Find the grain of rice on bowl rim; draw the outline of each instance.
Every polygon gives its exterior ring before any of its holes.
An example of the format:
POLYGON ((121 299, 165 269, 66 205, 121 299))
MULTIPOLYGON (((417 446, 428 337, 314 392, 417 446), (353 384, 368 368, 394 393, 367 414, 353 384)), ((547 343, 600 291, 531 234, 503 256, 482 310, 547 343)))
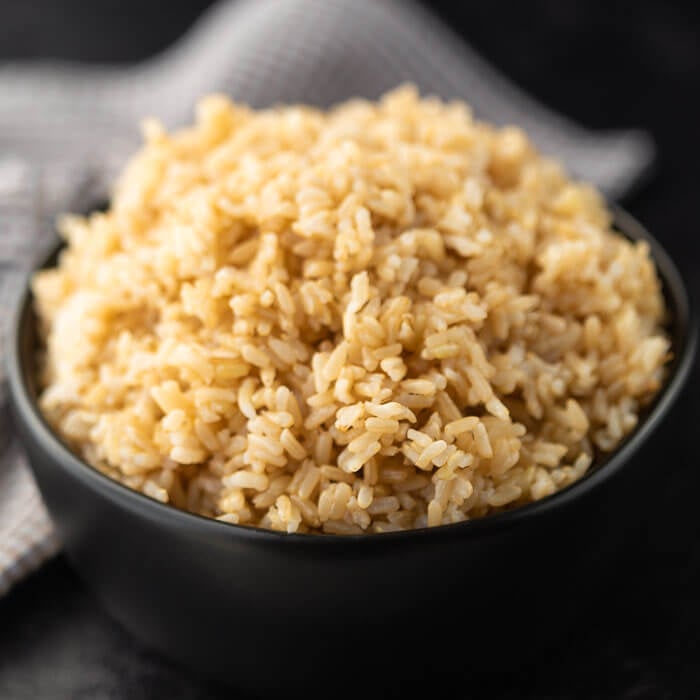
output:
POLYGON ((325 112, 295 105, 255 112, 218 95, 200 101, 195 126, 169 135, 155 122, 145 123, 145 146, 123 172, 108 212, 62 219, 60 227, 67 243, 57 268, 37 273, 33 285, 45 343, 40 406, 56 430, 85 460, 113 478, 157 500, 220 520, 290 532, 369 533, 454 523, 540 499, 582 477, 597 454, 612 451, 635 426, 639 412, 660 387, 669 353, 660 283, 645 242, 630 243, 615 232, 601 196, 589 186, 570 181, 557 164, 539 155, 521 131, 475 122, 466 104, 420 98, 412 87, 402 87, 375 102, 353 100, 325 112))

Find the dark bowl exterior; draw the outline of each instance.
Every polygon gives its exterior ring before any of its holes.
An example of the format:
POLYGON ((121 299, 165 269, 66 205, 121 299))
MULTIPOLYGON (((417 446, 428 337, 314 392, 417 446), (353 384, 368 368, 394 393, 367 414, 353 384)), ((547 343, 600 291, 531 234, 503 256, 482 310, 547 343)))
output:
POLYGON ((657 467, 639 453, 674 402, 688 374, 694 350, 695 332, 682 279, 662 248, 628 214, 617 211, 617 226, 632 239, 648 239, 661 276, 670 310, 674 358, 669 381, 632 437, 609 459, 576 484, 540 502, 481 520, 426 530, 357 537, 286 535, 221 523, 178 511, 126 489, 81 462, 53 435, 36 409, 33 360, 36 345, 35 322, 28 291, 20 304, 11 341, 8 370, 14 416, 36 479, 73 565, 109 612, 122 624, 154 648, 224 682, 256 690, 319 688, 331 678, 346 679, 351 690, 354 673, 378 664, 387 669, 386 687, 395 687, 395 677, 402 675, 412 685, 427 674, 438 674, 446 665, 469 672, 476 664, 503 667, 523 660, 567 629, 567 623, 613 572, 617 555, 642 524, 655 499, 657 467), (448 625, 457 631, 461 644, 435 642, 448 625))

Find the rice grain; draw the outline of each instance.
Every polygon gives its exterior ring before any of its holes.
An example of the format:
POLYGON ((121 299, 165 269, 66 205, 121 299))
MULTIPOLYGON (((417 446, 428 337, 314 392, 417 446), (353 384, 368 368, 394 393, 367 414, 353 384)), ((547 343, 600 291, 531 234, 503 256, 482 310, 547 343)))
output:
POLYGON ((584 476, 596 458, 618 447, 663 383, 670 349, 660 283, 646 243, 627 241, 615 231, 601 196, 587 185, 571 181, 558 165, 540 155, 521 131, 475 122, 466 104, 421 98, 409 85, 373 101, 353 100, 325 112, 298 106, 255 111, 218 96, 204 99, 193 127, 171 134, 152 123, 145 130, 146 145, 124 170, 108 211, 60 221, 66 245, 56 268, 37 273, 32 284, 46 349, 41 370, 41 408, 57 432, 94 467, 159 501, 231 523, 295 532, 346 534, 385 532, 463 521, 538 500, 584 476))

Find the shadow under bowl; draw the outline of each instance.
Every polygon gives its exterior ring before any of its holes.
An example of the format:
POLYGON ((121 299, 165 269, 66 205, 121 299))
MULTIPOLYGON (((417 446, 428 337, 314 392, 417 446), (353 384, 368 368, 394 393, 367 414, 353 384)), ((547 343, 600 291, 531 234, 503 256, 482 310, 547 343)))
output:
MULTIPOLYGON (((289 535, 214 521, 158 503, 104 476, 74 455, 51 430, 38 410, 35 378, 36 322, 28 284, 17 308, 8 346, 8 373, 13 413, 35 477, 73 566, 113 617, 152 647, 222 682, 260 691, 282 688, 293 691, 329 688, 359 693, 360 680, 373 666, 383 669, 384 686, 395 689, 441 674, 444 669, 509 668, 533 657, 541 646, 561 634, 597 586, 614 575, 616 559, 650 512, 662 472, 644 456, 644 448, 680 393, 691 366, 696 334, 683 281, 672 261, 651 235, 624 211, 616 210, 616 227, 629 238, 647 240, 661 277, 670 317, 673 359, 666 383, 627 440, 580 481, 543 500, 501 514, 459 524, 396 533, 356 536, 289 535)), ((44 266, 55 263, 56 249, 44 266)))

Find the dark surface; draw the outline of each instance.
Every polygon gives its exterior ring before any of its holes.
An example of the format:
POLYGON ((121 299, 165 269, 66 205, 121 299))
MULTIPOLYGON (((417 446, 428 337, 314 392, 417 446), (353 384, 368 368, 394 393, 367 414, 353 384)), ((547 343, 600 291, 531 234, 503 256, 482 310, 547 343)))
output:
MULTIPOLYGON (((657 235, 690 278, 697 297, 700 262, 698 238, 698 168, 700 105, 695 94, 700 84, 700 11, 688 5, 659 2, 584 3, 578 0, 528 2, 434 3, 484 54, 542 100, 583 123, 595 127, 642 126, 652 131, 661 152, 657 177, 626 206, 657 235)), ((640 545, 619 555, 625 559, 626 576, 612 577, 595 608, 540 665, 515 673, 473 674, 469 695, 502 698, 700 698, 700 524, 698 511, 697 418, 700 414, 700 377, 696 369, 693 383, 663 434, 666 441, 647 453, 647 463, 656 465, 660 478, 657 507, 651 512, 649 532, 640 545)), ((59 557, 0 601, 0 698, 207 698, 231 697, 231 693, 210 686, 149 653, 110 621, 59 557)), ((206 3, 142 2, 51 2, 0 2, 0 58, 54 56, 106 61, 125 61, 145 56, 171 41, 206 3)))

